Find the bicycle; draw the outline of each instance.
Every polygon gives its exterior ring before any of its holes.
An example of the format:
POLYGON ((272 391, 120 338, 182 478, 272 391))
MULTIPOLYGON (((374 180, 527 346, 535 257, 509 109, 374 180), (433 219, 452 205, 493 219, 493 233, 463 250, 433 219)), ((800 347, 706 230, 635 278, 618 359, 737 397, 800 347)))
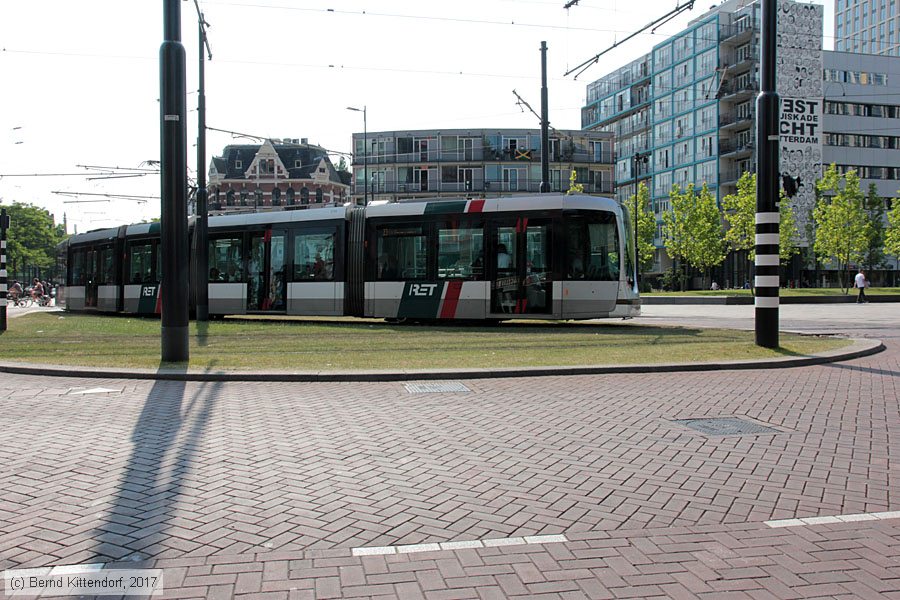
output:
POLYGON ((33 302, 32 298, 27 295, 21 295, 19 296, 13 296, 8 298, 10 304, 14 307, 19 307, 26 308, 30 306, 33 302))

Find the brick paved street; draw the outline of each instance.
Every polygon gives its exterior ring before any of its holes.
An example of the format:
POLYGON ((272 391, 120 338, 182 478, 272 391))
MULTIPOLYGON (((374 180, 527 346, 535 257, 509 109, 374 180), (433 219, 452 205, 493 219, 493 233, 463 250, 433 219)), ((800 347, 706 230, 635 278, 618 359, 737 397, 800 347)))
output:
MULTIPOLYGON (((345 597, 454 598, 900 598, 900 516, 772 528, 768 520, 900 511, 900 486, 896 466, 900 456, 900 319, 893 305, 783 312, 792 329, 843 331, 885 340, 887 352, 850 362, 794 369, 462 381, 470 392, 411 394, 402 383, 193 383, 47 378, 4 374, 0 402, 0 569, 104 562, 165 569, 166 597, 328 598, 345 597), (359 556, 351 549, 563 534, 568 541, 359 556), (775 429, 773 434, 710 436, 675 420, 730 416, 775 429)), ((753 327, 742 307, 647 307, 647 320, 753 327)))

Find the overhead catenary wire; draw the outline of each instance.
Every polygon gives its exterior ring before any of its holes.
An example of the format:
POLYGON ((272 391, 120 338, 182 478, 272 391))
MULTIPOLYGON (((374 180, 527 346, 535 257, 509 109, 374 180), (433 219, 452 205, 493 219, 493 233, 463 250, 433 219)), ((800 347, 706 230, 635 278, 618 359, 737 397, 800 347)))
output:
POLYGON ((670 21, 676 16, 686 10, 690 10, 693 8, 694 0, 689 0, 684 4, 677 5, 673 10, 649 23, 640 29, 632 33, 621 40, 615 42, 610 46, 586 61, 575 67, 567 71, 563 76, 567 76, 577 71, 572 79, 575 79, 590 67, 598 62, 600 57, 624 43, 645 31, 652 28, 651 34, 655 32, 656 28, 670 21))

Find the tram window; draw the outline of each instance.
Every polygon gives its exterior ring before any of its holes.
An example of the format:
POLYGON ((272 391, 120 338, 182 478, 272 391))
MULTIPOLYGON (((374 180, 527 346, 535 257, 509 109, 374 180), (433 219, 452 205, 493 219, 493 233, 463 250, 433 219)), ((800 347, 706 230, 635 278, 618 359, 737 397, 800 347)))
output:
POLYGON ((147 243, 135 244, 130 247, 129 254, 129 264, 128 271, 130 283, 134 284, 149 283, 152 281, 152 244, 148 242, 147 243))
POLYGON ((610 281, 618 280, 620 267, 618 236, 615 219, 612 215, 602 215, 589 220, 582 217, 569 217, 566 226, 567 251, 566 266, 568 279, 580 279, 610 281))
POLYGON ((81 286, 85 284, 84 273, 85 254, 83 250, 73 252, 72 258, 72 267, 70 275, 71 278, 70 285, 77 286, 81 286))
POLYGON ((213 238, 209 244, 209 282, 244 282, 242 263, 242 237, 213 238))
POLYGON ((438 278, 445 278, 475 280, 483 280, 484 264, 484 254, 483 231, 482 227, 472 228, 464 228, 445 227, 438 229, 438 278))
POLYGON ((112 284, 116 284, 115 267, 114 252, 113 248, 105 248, 100 251, 100 270, 98 280, 98 284, 103 285, 112 284))
POLYGON ((387 226, 377 228, 377 280, 403 280, 426 279, 427 275, 427 239, 421 227, 387 226))
POLYGON ((334 258, 335 236, 334 232, 320 232, 318 233, 297 233, 294 244, 294 281, 329 281, 334 279, 334 258))

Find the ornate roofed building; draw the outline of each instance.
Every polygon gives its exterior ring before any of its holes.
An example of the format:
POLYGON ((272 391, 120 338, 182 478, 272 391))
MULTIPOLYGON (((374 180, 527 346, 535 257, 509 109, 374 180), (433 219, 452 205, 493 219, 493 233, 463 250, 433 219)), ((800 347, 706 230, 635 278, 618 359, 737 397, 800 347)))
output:
POLYGON ((219 214, 235 212, 253 212, 315 208, 339 205, 349 201, 350 174, 337 171, 322 146, 308 144, 305 139, 270 139, 260 144, 226 146, 221 156, 213 157, 210 164, 208 181, 209 199, 209 212, 219 214))

